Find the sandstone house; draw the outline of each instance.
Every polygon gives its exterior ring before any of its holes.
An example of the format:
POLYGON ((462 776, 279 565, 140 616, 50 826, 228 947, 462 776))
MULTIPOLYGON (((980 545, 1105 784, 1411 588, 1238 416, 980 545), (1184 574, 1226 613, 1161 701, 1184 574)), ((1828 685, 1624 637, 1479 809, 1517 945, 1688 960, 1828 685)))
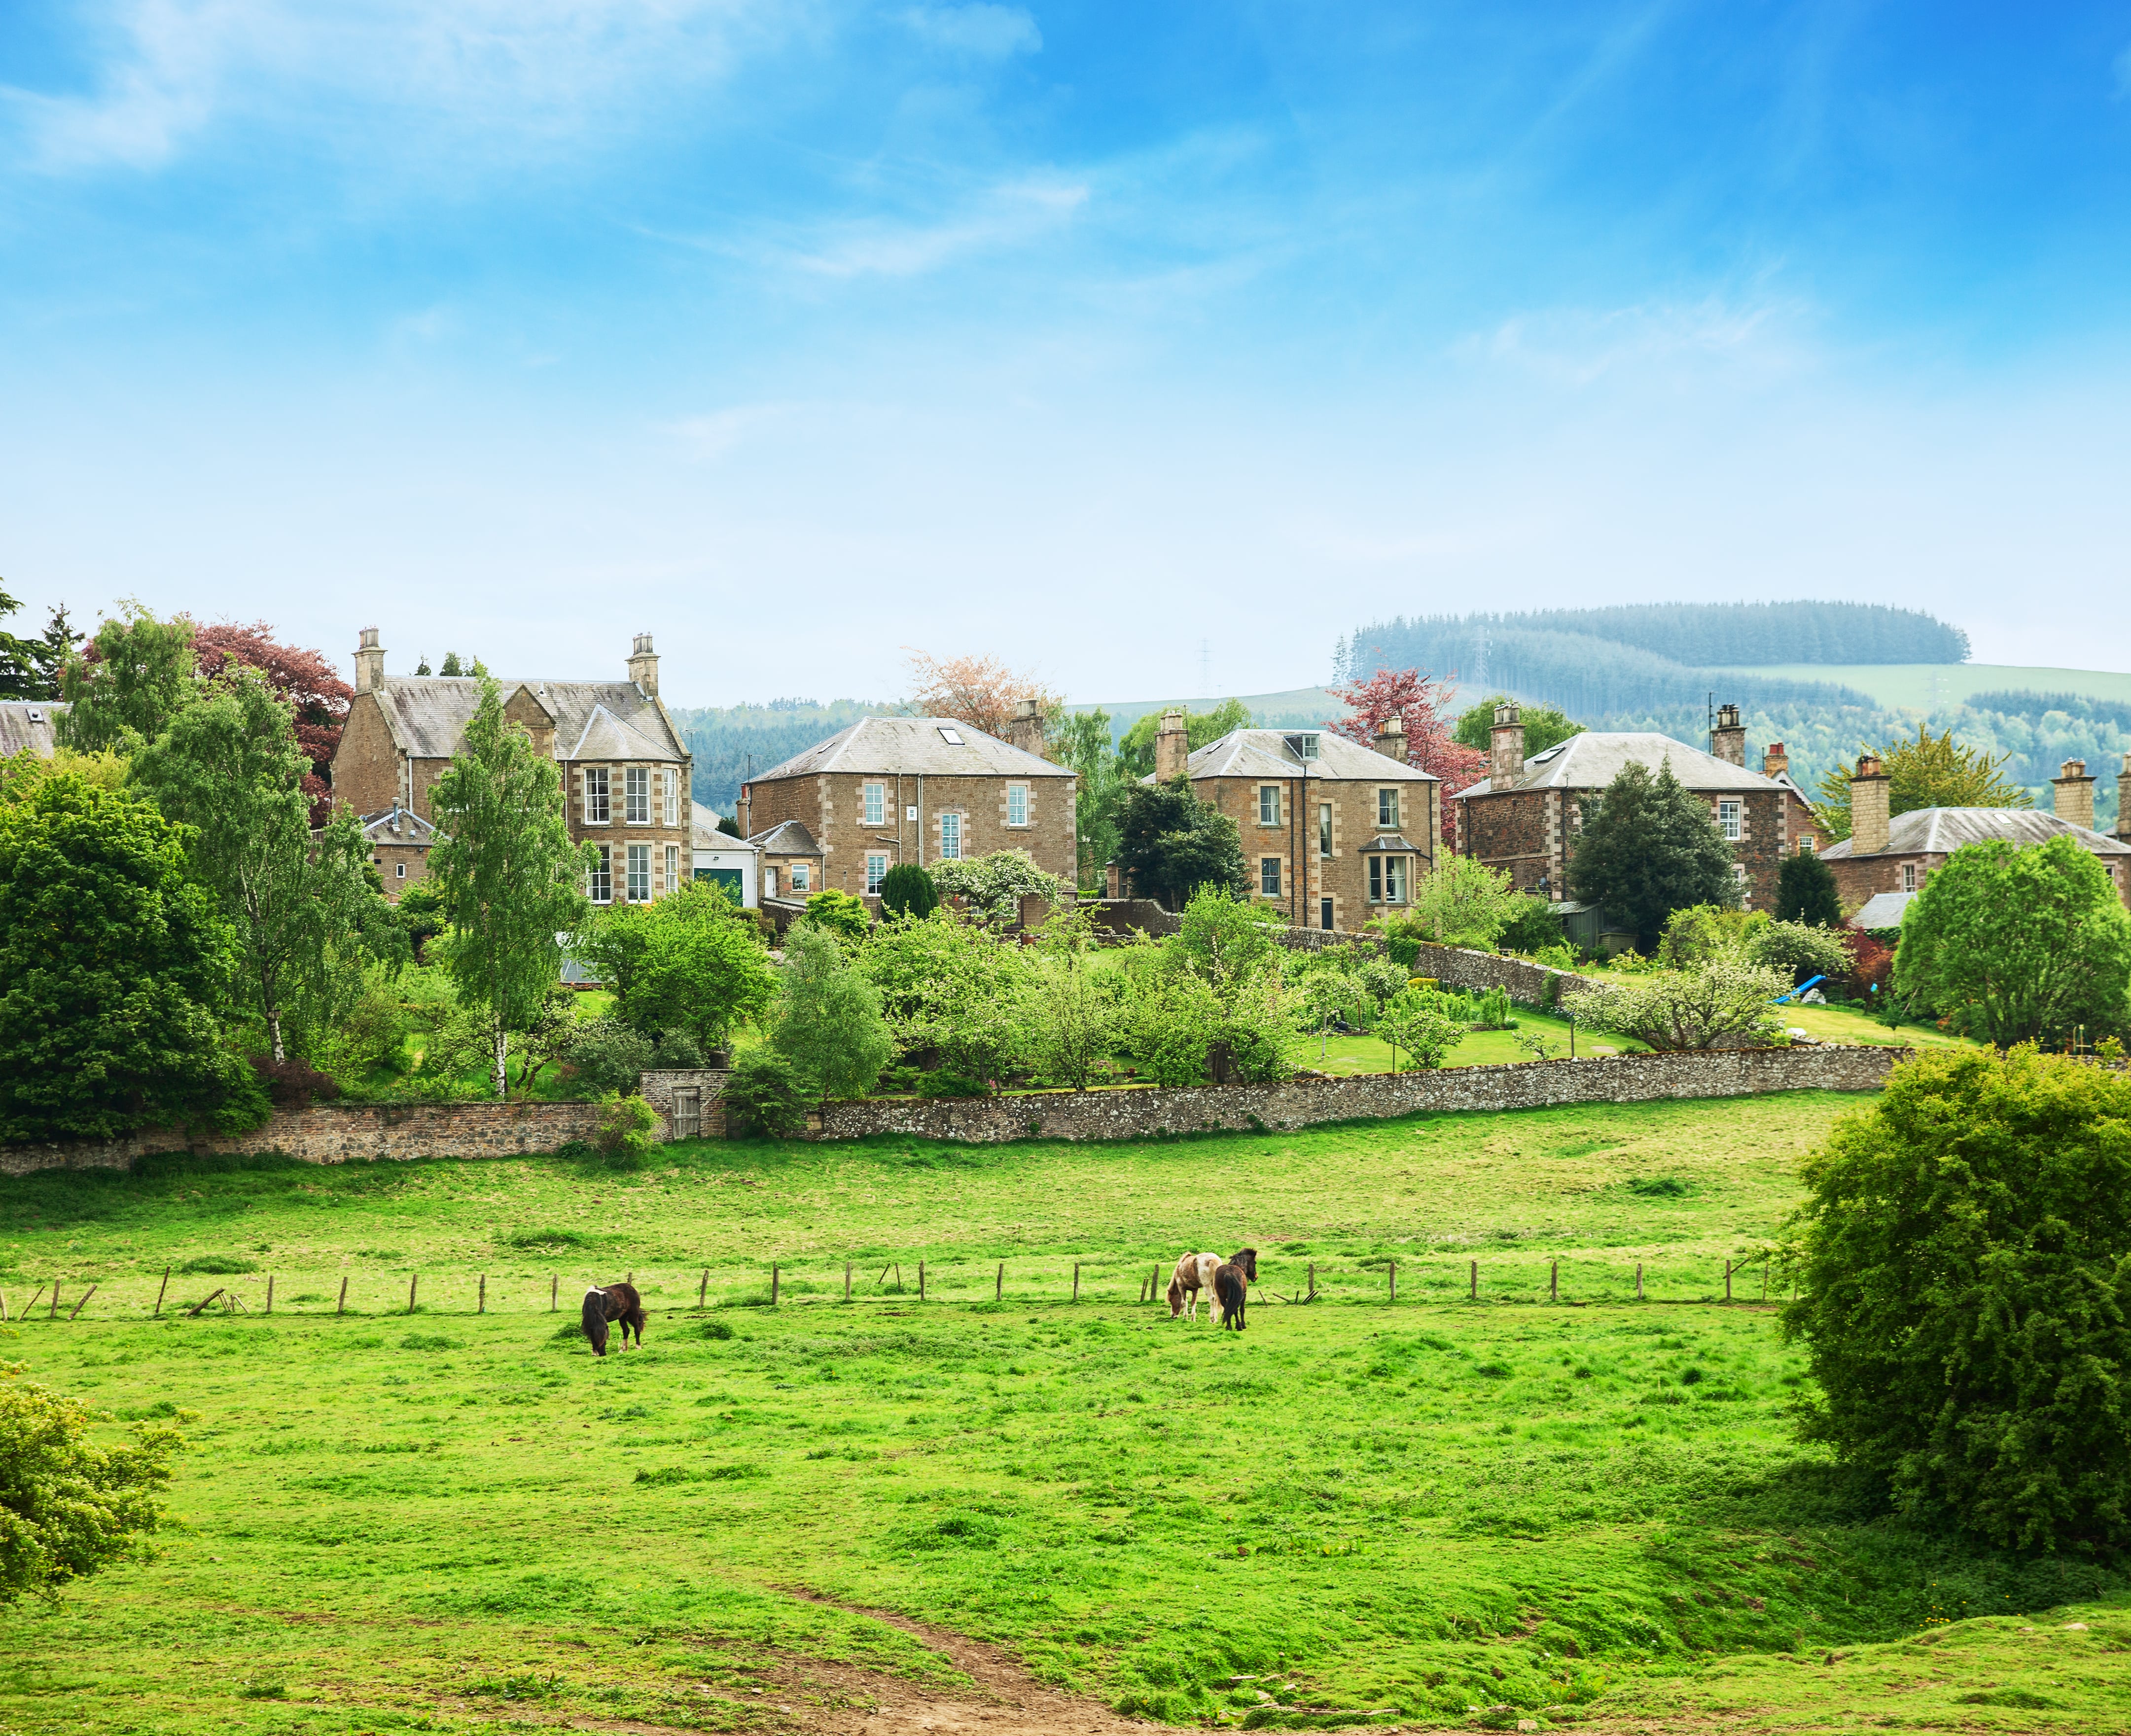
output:
POLYGON ((951 718, 869 717, 750 781, 741 791, 741 829, 761 852, 764 897, 802 897, 825 889, 872 896, 889 868, 900 863, 923 864, 1008 849, 1021 850, 1070 887, 1075 878, 1076 779, 1070 771, 1041 758, 1042 726, 1032 702, 1024 701, 1010 743, 951 718))
POLYGON ((1441 781, 1406 763, 1403 725, 1392 719, 1372 748, 1330 732, 1244 728, 1188 753, 1183 713, 1165 713, 1156 742, 1156 770, 1149 783, 1186 776, 1195 795, 1233 820, 1239 829, 1253 901, 1281 912, 1293 927, 1357 930, 1371 917, 1406 905, 1441 852, 1441 781))
MULTIPOLYGON (((595 844, 597 861, 587 888, 595 903, 651 901, 692 874, 689 753, 658 696, 658 662, 650 634, 639 634, 620 681, 499 679, 506 716, 527 728, 539 752, 553 757, 560 769, 572 836, 595 844)), ((460 748, 479 701, 479 680, 457 677, 389 677, 376 629, 363 629, 356 658, 354 697, 332 763, 333 799, 358 812, 391 897, 424 877, 433 823, 429 793, 460 748)))

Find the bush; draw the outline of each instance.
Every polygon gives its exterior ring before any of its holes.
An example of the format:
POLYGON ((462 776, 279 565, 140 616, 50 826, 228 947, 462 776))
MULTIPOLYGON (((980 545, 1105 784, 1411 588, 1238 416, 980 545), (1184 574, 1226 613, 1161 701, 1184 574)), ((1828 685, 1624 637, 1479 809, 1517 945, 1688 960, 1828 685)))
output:
POLYGON ((904 863, 889 868, 878 890, 884 916, 927 917, 938 906, 939 897, 931 878, 918 864, 904 863))
POLYGON ((1511 998, 1506 988, 1497 986, 1484 989, 1473 1000, 1472 1022, 1474 1029, 1480 1031, 1510 1030, 1515 1028, 1516 1022, 1511 998))
POLYGON ((1746 955, 1751 963, 1788 972, 1793 983, 1803 983, 1817 975, 1833 980, 1848 975, 1852 967, 1851 950, 1841 930, 1780 920, 1756 925, 1746 935, 1746 955))
POLYGON ((266 1091, 275 1110, 297 1111, 308 1108, 315 1098, 331 1100, 341 1095, 341 1086, 329 1075, 313 1067, 301 1057, 291 1055, 277 1063, 270 1054, 251 1056, 250 1064, 266 1091))
POLYGON ((591 1093, 602 1096, 635 1093, 644 1071, 655 1064, 656 1054, 651 1041, 617 1017, 607 1016, 581 1021, 561 1047, 561 1058, 575 1070, 579 1083, 591 1093))
POLYGON ((865 940, 872 926, 871 917, 862 899, 838 890, 826 890, 814 894, 808 901, 804 921, 835 936, 849 949, 865 940))
POLYGON ((721 1097, 730 1133, 786 1137, 804 1127, 809 1093, 806 1082, 794 1064, 775 1050, 764 1046, 739 1054, 721 1097))
POLYGON ((1803 1420, 1807 1437, 1828 1442, 1908 1515, 1922 1522, 1962 1527, 2004 1548, 2105 1552, 2131 1548, 2131 1155, 2121 1131, 2131 1120, 2131 1079, 2023 1048, 2004 1057, 1964 1050, 1929 1053, 1897 1069, 1876 1107, 1846 1117, 1804 1168, 1810 1195, 1797 1216, 1799 1297, 1784 1311, 1784 1332, 1806 1345, 1822 1397, 1803 1420))
POLYGON ((1393 1071, 1396 1072, 1398 1051, 1406 1051, 1411 1069, 1434 1069, 1466 1035, 1463 1026, 1444 1014, 1435 1003, 1439 998, 1425 990, 1410 990, 1394 998, 1379 1013, 1376 1026, 1380 1035, 1394 1047, 1393 1071))
POLYGON ((641 1097, 609 1093, 601 1098, 604 1111, 594 1145, 601 1159, 611 1169, 628 1171, 639 1169, 657 1144, 650 1135, 658 1121, 656 1112, 641 1097))
POLYGON ((989 1087, 984 1080, 942 1069, 919 1074, 914 1083, 917 1094, 923 1098, 941 1099, 980 1098, 989 1094, 989 1087))
POLYGON ((1678 969, 1722 959, 1744 957, 1749 926, 1760 921, 1741 909, 1703 904, 1676 910, 1667 918, 1655 956, 1658 963, 1666 968, 1678 969))
POLYGON ((654 1067, 662 1069, 700 1069, 706 1065, 704 1053, 692 1034, 686 1030, 675 1029, 660 1033, 654 1040, 654 1067))
POLYGON ((156 1496, 170 1478, 169 1460, 184 1447, 183 1437, 169 1421, 136 1422, 127 1443, 104 1447, 89 1439, 95 1415, 78 1402, 20 1380, 21 1365, 0 1366, 0 1607, 32 1592, 50 1599, 66 1582, 86 1577, 132 1552, 141 1536, 156 1529, 163 1514, 156 1496))
POLYGON ((1832 871, 1815 850, 1803 850, 1784 858, 1779 868, 1775 916, 1778 921, 1822 927, 1837 927, 1841 922, 1841 899, 1832 871))
POLYGON ((1546 948, 1562 946, 1567 939, 1562 919, 1550 900, 1527 895, 1517 900, 1509 920, 1497 937, 1497 945, 1520 954, 1536 954, 1546 948))
POLYGON ((1714 1047, 1727 1038, 1772 1041, 1781 1033, 1770 1003, 1791 986, 1782 972, 1720 959, 1683 970, 1655 972, 1629 984, 1601 984, 1578 990, 1565 998, 1564 1007, 1581 1024, 1628 1035, 1660 1050, 1700 1050, 1714 1047))

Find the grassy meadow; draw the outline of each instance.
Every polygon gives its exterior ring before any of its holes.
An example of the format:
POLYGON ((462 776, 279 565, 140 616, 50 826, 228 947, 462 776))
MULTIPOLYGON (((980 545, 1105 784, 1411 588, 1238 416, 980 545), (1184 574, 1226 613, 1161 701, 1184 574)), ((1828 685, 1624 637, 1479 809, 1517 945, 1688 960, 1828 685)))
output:
POLYGON ((113 1414, 192 1416, 157 1555, 1 1617, 0 1732, 826 1729, 865 1711, 868 1681, 970 1691, 943 1652, 867 1611, 892 1612, 994 1643, 1049 1682, 1139 1718, 1276 1728, 1585 1724, 1597 1729, 2123 1729, 2131 1696, 2131 1605, 2117 1580, 2077 1563, 2020 1561, 1905 1533, 1865 1509, 1784 1422, 1806 1377, 1760 1299, 1761 1258, 1796 1193, 1793 1163, 1856 1099, 1797 1096, 1476 1116, 1114 1146, 680 1145, 635 1174, 546 1160, 318 1168, 152 1163, 134 1177, 50 1174, 0 1182, 1 1357, 113 1414), (1257 1245, 1262 1281, 1243 1336, 1171 1321, 1140 1286, 1181 1250, 1257 1245), (570 1322, 572 1295, 629 1270, 654 1309, 645 1348, 595 1361, 570 1322), (218 1286, 236 1290, 246 1312, 173 1317, 218 1286), (58 1278, 58 1318, 22 1304, 58 1278))

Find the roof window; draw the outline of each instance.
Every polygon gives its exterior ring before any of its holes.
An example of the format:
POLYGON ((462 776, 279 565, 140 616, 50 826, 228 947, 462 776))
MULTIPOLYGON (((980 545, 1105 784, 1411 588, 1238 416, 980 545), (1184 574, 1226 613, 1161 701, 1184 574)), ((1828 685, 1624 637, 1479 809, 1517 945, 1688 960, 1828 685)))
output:
POLYGON ((951 745, 964 745, 963 740, 958 731, 953 728, 943 725, 938 727, 938 732, 943 741, 951 745))
POLYGON ((1531 764, 1544 763, 1561 753, 1568 744, 1565 740, 1531 758, 1531 764))

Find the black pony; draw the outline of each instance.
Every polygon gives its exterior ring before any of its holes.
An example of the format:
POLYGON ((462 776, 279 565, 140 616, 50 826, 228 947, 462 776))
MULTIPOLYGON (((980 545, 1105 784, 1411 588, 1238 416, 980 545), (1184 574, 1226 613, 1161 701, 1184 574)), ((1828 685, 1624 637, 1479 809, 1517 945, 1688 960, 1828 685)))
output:
POLYGON ((605 1356, 609 1337, 609 1322, 620 1321, 623 1348, 626 1348, 632 1328, 639 1348, 646 1317, 639 1293, 630 1284, 622 1283, 603 1287, 592 1287, 585 1293, 582 1316, 582 1329, 596 1356, 605 1356))
POLYGON ((1257 1280, 1255 1249, 1246 1248, 1235 1253, 1229 1260, 1217 1268, 1213 1277, 1214 1293, 1221 1308, 1221 1325, 1224 1329, 1231 1327, 1239 1332, 1245 1329, 1245 1314, 1247 1286, 1257 1280))

